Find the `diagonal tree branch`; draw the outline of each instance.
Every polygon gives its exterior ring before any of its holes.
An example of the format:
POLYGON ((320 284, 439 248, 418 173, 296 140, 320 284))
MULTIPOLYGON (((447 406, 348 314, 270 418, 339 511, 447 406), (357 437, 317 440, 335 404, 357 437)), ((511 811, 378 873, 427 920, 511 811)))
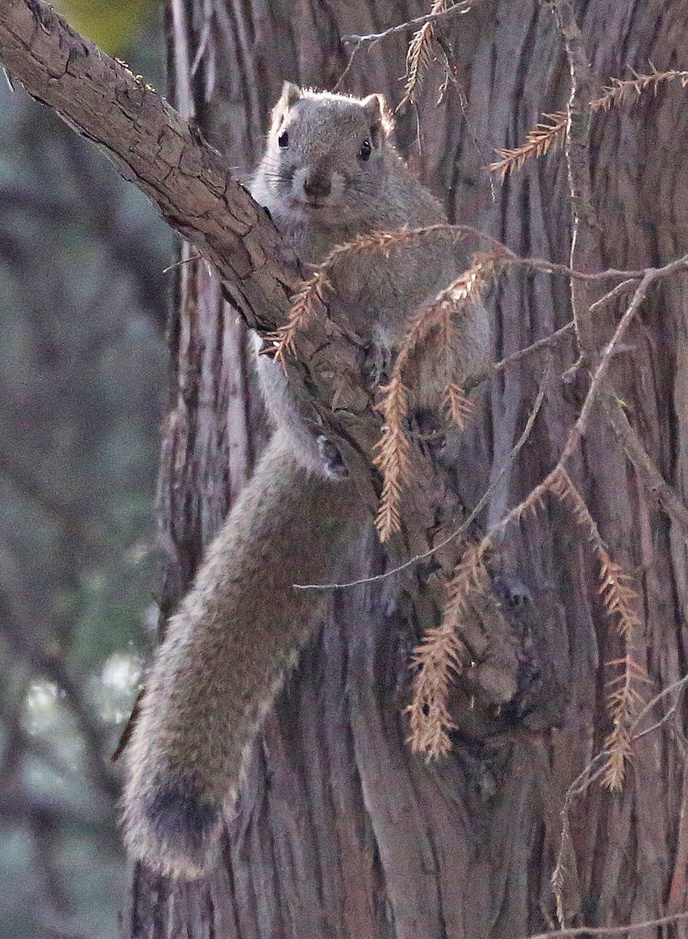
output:
POLYGON ((650 493, 655 497, 665 512, 681 529, 684 537, 688 539, 688 508, 674 487, 668 483, 655 463, 652 459, 629 421, 617 396, 611 390, 604 388, 602 394, 602 404, 612 427, 623 447, 627 457, 633 464, 650 493))
POLYGON ((115 160, 121 173, 141 189, 155 204, 165 220, 198 248, 205 258, 216 266, 234 303, 253 326, 263 318, 279 320, 288 307, 288 299, 300 277, 295 257, 283 244, 273 224, 238 182, 232 179, 221 156, 209 147, 164 99, 125 66, 76 33, 42 0, 0 0, 0 58, 12 78, 22 83, 31 96, 53 107, 77 132, 99 144, 115 160))
POLYGON ((407 32, 410 28, 419 29, 425 25, 448 19, 456 15, 464 15, 470 12, 474 3, 470 0, 462 0, 440 12, 430 13, 392 26, 381 32, 364 35, 346 35, 341 37, 341 42, 347 44, 356 44, 357 47, 370 44, 374 44, 387 37, 402 32, 407 32))
MULTIPOLYGON (((53 108, 77 132, 98 144, 115 162, 123 176, 145 193, 170 225, 197 248, 202 257, 218 270, 225 296, 252 327, 269 333, 285 323, 291 298, 302 283, 302 269, 294 253, 284 245, 268 215, 231 176, 224 161, 164 99, 125 66, 76 33, 43 0, 0 0, 0 59, 13 79, 22 83, 31 96, 53 108)), ((299 341, 299 361, 289 367, 307 376, 310 395, 319 414, 337 431, 344 432, 354 450, 369 452, 377 436, 380 420, 372 408, 372 397, 360 369, 361 351, 326 317, 317 317, 299 341), (336 395, 340 418, 334 420, 329 406, 336 395)))

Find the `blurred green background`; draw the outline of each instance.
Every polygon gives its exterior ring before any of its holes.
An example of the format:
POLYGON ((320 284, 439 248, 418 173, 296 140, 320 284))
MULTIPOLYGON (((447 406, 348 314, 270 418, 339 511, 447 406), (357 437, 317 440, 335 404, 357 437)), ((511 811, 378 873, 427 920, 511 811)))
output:
MULTIPOLYGON (((166 392, 165 315, 170 276, 162 272, 172 256, 172 235, 143 197, 120 179, 105 157, 0 75, 0 631, 0 935, 9 939, 112 939, 119 935, 118 914, 125 902, 125 861, 116 826, 120 770, 109 761, 132 705, 156 621, 155 488, 159 433, 166 392)), ((165 87, 161 3, 76 0, 54 4, 73 26, 128 63, 157 88, 165 87)))

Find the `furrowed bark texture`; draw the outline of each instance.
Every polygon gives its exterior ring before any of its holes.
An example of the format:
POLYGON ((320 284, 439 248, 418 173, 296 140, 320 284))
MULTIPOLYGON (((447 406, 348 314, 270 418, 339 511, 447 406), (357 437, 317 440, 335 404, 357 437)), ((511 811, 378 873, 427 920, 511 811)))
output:
MULTIPOLYGON (((496 605, 487 604, 465 625, 473 651, 494 677, 458 682, 453 708, 459 728, 452 758, 429 766, 409 752, 403 707, 409 700, 409 653, 441 605, 427 570, 336 593, 255 746, 239 818, 227 834, 222 868, 202 883, 174 884, 136 869, 127 930, 132 937, 313 937, 439 937, 523 937, 551 922, 555 905, 549 882, 559 846, 564 793, 612 729, 604 702, 613 662, 630 650, 651 681, 638 687, 646 701, 685 675, 687 579, 685 537, 623 452, 600 410, 569 469, 615 559, 633 576, 643 621, 628 643, 620 638, 600 604, 597 563, 569 511, 554 501, 513 529, 495 562, 496 605)), ((484 228, 520 253, 569 262, 572 231, 565 155, 552 154, 491 190, 485 167, 493 147, 515 147, 542 115, 567 106, 571 81, 562 37, 550 6, 529 0, 484 0, 442 32, 457 64, 464 100, 451 83, 442 105, 434 107, 440 73, 431 67, 418 103, 421 148, 411 160, 458 220, 484 228)), ((171 0, 168 13, 175 101, 233 167, 250 168, 260 149, 268 110, 284 79, 331 88, 347 66, 340 36, 371 33, 428 11, 421 2, 357 0, 344 4, 242 0, 171 0)), ((200 263, 178 268, 179 309, 171 330, 174 370, 160 485, 162 520, 172 555, 166 583, 166 607, 174 607, 261 443, 255 396, 235 312, 220 302, 219 288, 200 263)), ((641 921, 686 907, 687 793, 681 708, 673 715, 669 694, 650 713, 646 726, 667 715, 666 723, 635 742, 632 767, 620 795, 593 785, 572 803, 561 902, 570 921, 596 925, 641 921)), ((687 91, 674 83, 596 117, 591 130, 591 182, 599 235, 583 262, 633 269, 664 263, 688 251, 687 91)), ((609 380, 644 448, 685 502, 688 488, 688 297, 685 276, 654 290, 613 363, 609 380)), ((520 436, 546 364, 536 356, 506 370, 491 382, 489 416, 474 421, 448 475, 428 477, 426 498, 408 526, 406 550, 419 551, 479 497, 520 436)), ((685 65, 688 0, 601 0, 572 4, 594 80, 685 65)), ((545 403, 528 441, 490 500, 484 524, 498 522, 555 464, 581 403, 585 372, 561 377, 580 351, 565 345, 555 349, 545 403)), ((491 294, 496 359, 551 333, 572 317, 569 284, 543 275, 509 275, 491 294)), ((355 93, 381 91, 398 102, 406 38, 403 33, 358 53, 342 87, 355 93)), ((348 580, 382 570, 391 562, 369 534, 345 563, 348 580)), ((594 316, 593 343, 609 338, 624 306, 620 300, 594 316)), ((283 310, 296 275, 285 272, 262 291, 283 310)), ((400 114, 399 141, 409 145, 417 128, 413 108, 400 114)), ((31 4, 0 0, 0 37, 10 10, 31 4)), ((17 49, 17 62, 26 59, 26 37, 17 49)))
MULTIPOLYGON (((402 709, 408 698, 407 658, 423 626, 437 615, 437 604, 422 600, 417 580, 347 589, 336 596, 256 746, 239 824, 228 835, 223 870, 203 885, 174 886, 137 872, 131 935, 347 937, 523 937, 551 920, 555 905, 549 883, 559 845, 564 793, 612 729, 605 708, 605 683, 616 671, 604 665, 627 651, 598 600, 598 567, 569 512, 554 502, 515 529, 499 557, 497 579, 509 610, 509 628, 492 630, 488 644, 502 667, 498 684, 504 690, 510 673, 518 689, 506 722, 472 715, 465 686, 454 703, 461 728, 455 754, 448 762, 429 766, 409 753, 402 709)), ((498 186, 493 202, 485 166, 493 147, 516 147, 542 114, 565 107, 570 95, 569 67, 558 25, 549 6, 525 2, 481 3, 446 31, 466 100, 450 90, 442 106, 434 108, 439 73, 431 68, 419 103, 421 150, 411 149, 411 160, 434 190, 445 197, 456 220, 484 228, 519 252, 567 263, 571 256, 571 216, 565 155, 555 153, 498 186)), ((267 110, 283 79, 332 88, 347 64, 338 36, 374 32, 427 11, 423 4, 359 2, 334 6, 313 1, 287 10, 280 4, 214 4, 171 4, 176 46, 175 82, 185 83, 179 60, 193 61, 204 42, 194 81, 186 77, 187 95, 208 139, 236 166, 250 168, 260 150, 267 110)), ((685 789, 681 748, 665 727, 639 740, 624 792, 612 796, 595 785, 573 803, 563 902, 570 921, 605 925, 643 919, 685 907, 686 834, 680 823, 685 789)), ((686 122, 685 91, 669 85, 629 106, 594 119, 591 161, 594 208, 602 228, 577 256, 581 264, 635 268, 664 263, 686 251, 686 122)), ((664 513, 602 418, 596 417, 571 469, 614 557, 634 575, 645 618, 633 652, 651 677, 647 698, 683 675, 687 580, 684 536, 664 513)), ((676 278, 654 294, 614 362, 610 380, 636 433, 662 473, 686 500, 686 279, 676 278)), ((681 62, 688 3, 604 2, 572 5, 595 81, 681 62)), ((472 504, 499 468, 522 430, 545 365, 533 357, 505 371, 490 386, 491 421, 472 425, 469 444, 459 452, 446 496, 472 504)), ((578 357, 572 343, 555 353, 545 406, 523 451, 489 502, 487 523, 496 522, 544 476, 561 452, 585 387, 585 375, 559 379, 578 357)), ((571 291, 564 279, 522 275, 503 279, 493 295, 495 357, 507 355, 550 333, 571 318, 571 291)), ((342 88, 355 93, 382 91, 399 100, 405 36, 359 52, 342 88)), ((352 580, 387 563, 372 538, 348 563, 352 580)), ((608 339, 623 307, 620 302, 595 315, 591 343, 608 339)), ((399 141, 409 145, 417 128, 411 109, 399 115, 399 141)), ((223 414, 206 413, 202 421, 216 436, 231 432, 223 414)), ((194 356, 176 348, 183 373, 208 376, 194 356)), ((203 466, 208 479, 227 479, 220 451, 203 466)), ((198 533, 202 510, 184 516, 180 531, 198 533)), ((183 466, 192 466, 199 452, 189 437, 183 466)), ((173 491, 180 470, 162 477, 162 491, 173 491)), ((652 712, 656 720, 669 710, 670 698, 652 712)), ((166 525, 180 524, 171 500, 166 525)), ((216 380, 227 370, 218 360, 216 380)))
MULTIPOLYGON (((457 689, 455 711, 460 728, 454 757, 429 766, 409 753, 403 707, 408 700, 408 658, 421 630, 438 612, 412 579, 345 590, 335 597, 256 745, 239 823, 228 835, 223 869, 202 885, 172 885, 137 871, 131 926, 132 936, 323 937, 517 937, 542 928, 554 915, 550 879, 559 846, 563 795, 611 730, 605 707, 605 683, 616 671, 604 665, 627 651, 598 600, 598 567, 568 511, 554 502, 515 529, 498 559, 497 581, 509 618, 491 630, 480 620, 504 696, 511 677, 517 690, 501 723, 491 712, 472 713, 467 687, 457 689)), ((569 66, 556 20, 548 5, 484 2, 445 31, 466 99, 453 92, 435 109, 438 71, 431 69, 419 105, 421 147, 410 158, 436 193, 445 195, 454 219, 484 228, 519 252, 569 262, 572 231, 565 154, 553 154, 498 186, 493 202, 485 166, 493 147, 516 147, 543 113, 566 107, 570 92, 569 66)), ((367 34, 428 11, 423 4, 359 2, 333 6, 314 1, 287 9, 279 3, 214 3, 171 4, 177 95, 188 100, 206 135, 234 167, 250 168, 260 150, 267 109, 284 79, 332 88, 346 66, 340 35, 367 34), (179 64, 193 61, 204 44, 193 81, 179 64)), ((640 920, 685 907, 686 832, 680 822, 686 789, 680 745, 666 727, 639 740, 625 790, 613 796, 594 785, 573 804, 562 902, 570 921, 599 925, 640 920)), ((592 128, 592 187, 601 231, 585 243, 581 264, 636 268, 663 263, 686 252, 686 120, 685 91, 670 85, 626 108, 597 117, 592 128)), ((687 591, 685 541, 627 459, 608 425, 598 416, 570 468, 615 558, 633 574, 645 618, 633 652, 650 676, 647 698, 683 675, 687 591)), ((613 365, 611 380, 628 420, 665 478, 686 496, 686 280, 677 278, 655 293, 613 365)), ((688 3, 603 2, 572 5, 595 81, 681 62, 688 3)), ((458 453, 443 507, 451 516, 457 496, 471 506, 497 472, 523 428, 545 365, 533 357, 506 371, 491 383, 491 421, 474 422, 467 445, 458 453)), ((577 412, 586 376, 559 377, 578 357, 572 344, 555 353, 545 406, 523 451, 489 502, 487 523, 495 522, 552 468, 577 412)), ((540 275, 509 277, 493 295, 495 357, 507 355, 550 333, 571 318, 571 293, 566 281, 540 275)), ((230 422, 219 412, 204 412, 198 428, 224 442, 207 460, 194 437, 167 436, 167 448, 178 455, 161 478, 161 491, 173 493, 182 473, 191 493, 198 477, 225 483, 230 422)), ((382 91, 399 100, 405 36, 359 52, 342 88, 355 93, 382 91)), ((222 382, 229 368, 219 357, 210 372, 195 350, 218 345, 210 336, 173 349, 181 374, 222 382)), ((171 497, 163 519, 167 527, 198 545, 205 500, 185 515, 171 497)), ((350 557, 348 576, 353 579, 389 564, 372 537, 350 557)), ((623 307, 619 303, 596 315, 591 342, 607 340, 623 307)), ((417 128, 411 109, 399 115, 399 141, 409 145, 417 128)), ((198 335, 200 328, 184 307, 178 330, 198 335)), ((670 697, 651 713, 656 720, 670 708, 670 697)), ((217 336, 230 318, 216 315, 217 336)), ((417 532, 414 548, 433 539, 417 532)))

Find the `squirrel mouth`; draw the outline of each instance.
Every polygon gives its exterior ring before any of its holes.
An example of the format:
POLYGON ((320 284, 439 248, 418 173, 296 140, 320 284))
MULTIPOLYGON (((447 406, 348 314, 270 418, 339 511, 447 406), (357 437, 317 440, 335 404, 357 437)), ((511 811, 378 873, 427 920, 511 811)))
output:
POLYGON ((317 199, 309 199, 297 198, 292 200, 292 203, 295 207, 305 211, 319 211, 329 206, 330 204, 329 200, 325 198, 317 199))

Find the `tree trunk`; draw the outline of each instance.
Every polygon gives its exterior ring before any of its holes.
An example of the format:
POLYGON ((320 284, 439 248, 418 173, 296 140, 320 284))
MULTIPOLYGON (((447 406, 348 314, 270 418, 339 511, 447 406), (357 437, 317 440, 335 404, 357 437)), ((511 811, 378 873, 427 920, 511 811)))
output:
MULTIPOLYGON (((130 927, 132 937, 298 937, 302 939, 523 937, 556 921, 551 879, 558 854, 566 861, 558 892, 566 922, 599 925, 642 921, 685 908, 686 855, 684 742, 678 689, 655 705, 641 729, 667 716, 663 725, 634 742, 632 764, 620 794, 593 783, 567 804, 571 838, 561 842, 562 811, 570 784, 601 749, 612 725, 607 712, 608 682, 620 669, 609 665, 630 653, 649 678, 637 684, 645 701, 679 680, 685 671, 686 531, 664 512, 605 418, 596 411, 569 470, 615 562, 631 574, 643 620, 630 636, 620 637, 599 596, 599 564, 567 505, 551 499, 511 528, 490 562, 495 594, 505 611, 503 646, 482 651, 498 665, 500 688, 513 676, 513 693, 471 708, 470 685, 456 687, 454 751, 445 762, 426 763, 407 746, 410 653, 439 611, 417 574, 337 591, 254 746, 239 817, 227 830, 222 868, 202 882, 173 883, 136 869, 130 927)), ((431 66, 417 104, 399 113, 398 140, 427 184, 445 200, 454 219, 486 230, 519 253, 569 263, 572 231, 565 156, 556 152, 498 183, 485 171, 495 147, 516 147, 544 113, 566 108, 570 69, 551 7, 533 0, 487 0, 436 28, 459 68, 440 105, 435 106, 442 69, 431 66)), ((427 12, 424 2, 358 0, 344 4, 171 0, 167 7, 175 104, 241 172, 254 165, 268 116, 283 79, 332 89, 348 64, 342 35, 371 33, 427 12)), ((265 440, 244 331, 203 263, 180 264, 170 338, 173 367, 170 416, 165 429, 160 487, 161 520, 171 554, 162 612, 173 610, 265 440)), ((669 82, 629 103, 598 114, 592 127, 591 164, 602 266, 634 270, 665 263, 688 251, 688 106, 680 82, 669 82)), ((485 410, 467 431, 446 491, 449 515, 458 500, 469 509, 493 480, 483 528, 496 523, 546 476, 559 457, 586 391, 586 370, 569 371, 579 353, 572 341, 553 347, 549 367, 543 356, 530 356, 493 377, 485 410), (503 477, 498 479, 544 380, 547 394, 528 441, 503 477)), ((611 365, 611 384, 652 460, 685 500, 687 483, 688 297, 679 276, 654 289, 611 365)), ((574 4, 595 81, 681 66, 688 26, 688 0, 602 0, 574 4)), ((508 355, 553 332, 571 319, 569 284, 562 278, 530 273, 506 275, 490 295, 495 359, 508 355)), ((340 89, 354 94, 383 91, 397 104, 408 31, 358 51, 340 89)), ((392 563, 370 532, 348 557, 346 579, 355 581, 392 563)), ((595 315, 595 336, 601 350, 624 309, 623 298, 595 315)))

